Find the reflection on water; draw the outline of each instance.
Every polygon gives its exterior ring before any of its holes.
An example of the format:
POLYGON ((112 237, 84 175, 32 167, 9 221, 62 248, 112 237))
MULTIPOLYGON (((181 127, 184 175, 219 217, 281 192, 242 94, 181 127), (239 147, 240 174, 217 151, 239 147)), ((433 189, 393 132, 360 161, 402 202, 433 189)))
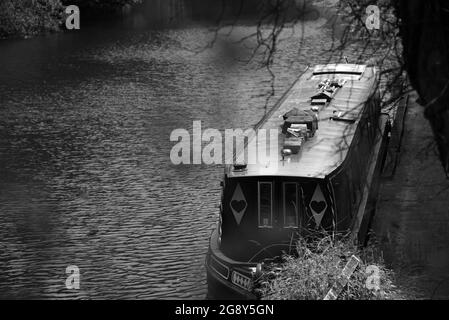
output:
MULTIPOLYGON (((236 26, 234 35, 219 42, 211 49, 196 53, 188 49, 206 45, 212 36, 207 27, 191 22, 182 27, 157 29, 136 28, 125 19, 106 28, 86 27, 77 32, 23 40, 2 41, 0 45, 0 296, 10 298, 203 298, 206 293, 204 259, 210 233, 217 220, 220 182, 222 168, 218 166, 175 166, 170 163, 169 156, 172 144, 169 140, 170 132, 177 128, 191 129, 193 120, 202 120, 204 127, 224 128, 245 128, 255 124, 263 114, 266 94, 270 89, 270 78, 266 70, 254 62, 247 64, 235 59, 248 57, 251 50, 232 42, 254 30, 249 26, 236 26), (65 290, 65 270, 68 265, 77 265, 81 272, 81 288, 78 292, 65 290)), ((299 41, 284 42, 275 67, 277 98, 307 64, 326 60, 314 48, 326 46, 327 31, 316 33, 323 21, 319 20, 304 25, 310 35, 299 55, 299 41)))

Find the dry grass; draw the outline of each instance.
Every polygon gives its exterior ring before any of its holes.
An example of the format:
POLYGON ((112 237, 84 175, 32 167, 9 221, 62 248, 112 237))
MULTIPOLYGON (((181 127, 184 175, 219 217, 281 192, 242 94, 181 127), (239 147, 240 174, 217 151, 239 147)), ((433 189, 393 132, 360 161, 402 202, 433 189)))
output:
POLYGON ((274 264, 267 266, 256 281, 255 291, 262 299, 275 300, 319 300, 324 298, 329 290, 341 279, 341 272, 352 255, 358 256, 362 261, 340 293, 337 299, 348 300, 410 299, 414 298, 413 290, 399 289, 395 284, 395 274, 385 266, 379 254, 372 248, 361 250, 347 240, 343 239, 332 241, 331 237, 326 237, 319 240, 299 240, 297 247, 297 256, 284 256, 284 262, 280 264, 274 264), (379 290, 369 290, 366 285, 369 274, 365 271, 370 264, 375 266, 379 269, 380 283, 379 290))

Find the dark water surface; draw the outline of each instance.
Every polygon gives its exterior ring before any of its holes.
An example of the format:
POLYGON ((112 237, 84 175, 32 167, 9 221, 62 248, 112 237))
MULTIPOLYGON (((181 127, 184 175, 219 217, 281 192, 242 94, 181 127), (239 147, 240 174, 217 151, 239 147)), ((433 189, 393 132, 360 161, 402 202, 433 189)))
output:
MULTIPOLYGON (((201 120, 204 128, 246 128, 255 124, 263 115, 266 96, 271 84, 269 73, 255 61, 248 63, 237 61, 249 56, 253 43, 232 43, 255 29, 250 25, 237 25, 231 36, 218 41, 212 48, 196 53, 192 51, 206 46, 213 36, 208 28, 196 22, 188 21, 182 26, 148 29, 141 15, 133 20, 110 22, 108 26, 86 27, 78 32, 53 35, 25 40, 0 41, 0 296, 10 298, 203 298, 207 292, 204 260, 210 233, 218 218, 219 184, 222 173, 221 166, 176 166, 170 163, 170 133, 177 128, 191 129, 193 120, 201 120), (81 288, 77 291, 65 290, 66 268, 76 264, 81 270, 81 288)), ((283 93, 308 63, 326 62, 328 57, 319 53, 329 45, 329 31, 321 27, 325 21, 321 19, 297 26, 296 41, 283 41, 273 69, 276 75, 276 94, 270 105, 283 93), (304 29, 306 36, 301 43, 304 29)))

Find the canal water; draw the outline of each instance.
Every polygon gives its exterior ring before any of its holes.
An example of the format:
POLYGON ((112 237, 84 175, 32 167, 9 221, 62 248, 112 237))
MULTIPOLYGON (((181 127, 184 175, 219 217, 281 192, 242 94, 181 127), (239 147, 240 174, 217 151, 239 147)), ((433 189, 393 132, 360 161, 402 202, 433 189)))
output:
MULTIPOLYGON (((231 35, 219 37, 212 47, 207 46, 216 34, 200 19, 207 14, 190 7, 161 7, 161 1, 153 1, 160 5, 156 11, 151 6, 127 17, 95 25, 82 24, 81 30, 23 40, 5 40, 0 42, 0 298, 105 298, 136 299, 160 298, 203 299, 207 293, 204 260, 210 233, 218 218, 219 184, 223 168, 219 166, 193 165, 174 166, 169 157, 173 144, 169 138, 172 130, 180 128, 191 130, 193 121, 201 119, 203 128, 247 128, 255 124, 266 112, 265 102, 272 86, 270 74, 260 64, 260 54, 248 62, 255 40, 237 41, 255 30, 255 23, 247 20, 235 24, 231 35), (81 274, 80 290, 66 290, 66 267, 70 265, 78 266, 81 274)), ((291 39, 281 42, 273 67, 275 95, 268 103, 269 108, 309 63, 328 62, 332 57, 322 52, 331 46, 331 34, 323 17, 296 24, 282 35, 291 39)))

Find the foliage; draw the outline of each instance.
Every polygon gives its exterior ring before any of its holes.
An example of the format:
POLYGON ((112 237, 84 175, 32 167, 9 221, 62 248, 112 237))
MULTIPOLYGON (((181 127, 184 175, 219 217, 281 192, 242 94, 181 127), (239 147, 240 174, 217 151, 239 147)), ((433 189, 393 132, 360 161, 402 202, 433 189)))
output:
POLYGON ((411 290, 405 291, 398 289, 395 285, 394 273, 383 265, 382 259, 376 256, 374 249, 368 249, 360 250, 348 240, 333 241, 331 237, 326 237, 320 240, 300 240, 297 245, 297 256, 285 256, 282 264, 271 264, 260 276, 256 282, 256 291, 263 299, 276 300, 319 300, 324 298, 327 293, 340 278, 343 269, 353 254, 362 260, 337 299, 348 300, 352 299, 363 300, 396 299, 409 299, 413 295, 411 290), (379 269, 380 283, 379 290, 375 291, 367 288, 366 284, 369 274, 366 267, 372 265, 379 269))
POLYGON ((60 28, 60 24, 62 17, 62 6, 60 0, 2 0, 0 3, 0 38, 11 36, 26 36, 58 30, 60 28))
POLYGON ((130 5, 139 3, 143 0, 53 0, 0 0, 0 38, 4 38, 14 36, 29 36, 48 32, 52 32, 60 30, 65 16, 64 9, 66 5, 78 5, 83 13, 83 17, 96 16, 104 14, 110 14, 114 12, 119 12, 124 5, 130 5))

